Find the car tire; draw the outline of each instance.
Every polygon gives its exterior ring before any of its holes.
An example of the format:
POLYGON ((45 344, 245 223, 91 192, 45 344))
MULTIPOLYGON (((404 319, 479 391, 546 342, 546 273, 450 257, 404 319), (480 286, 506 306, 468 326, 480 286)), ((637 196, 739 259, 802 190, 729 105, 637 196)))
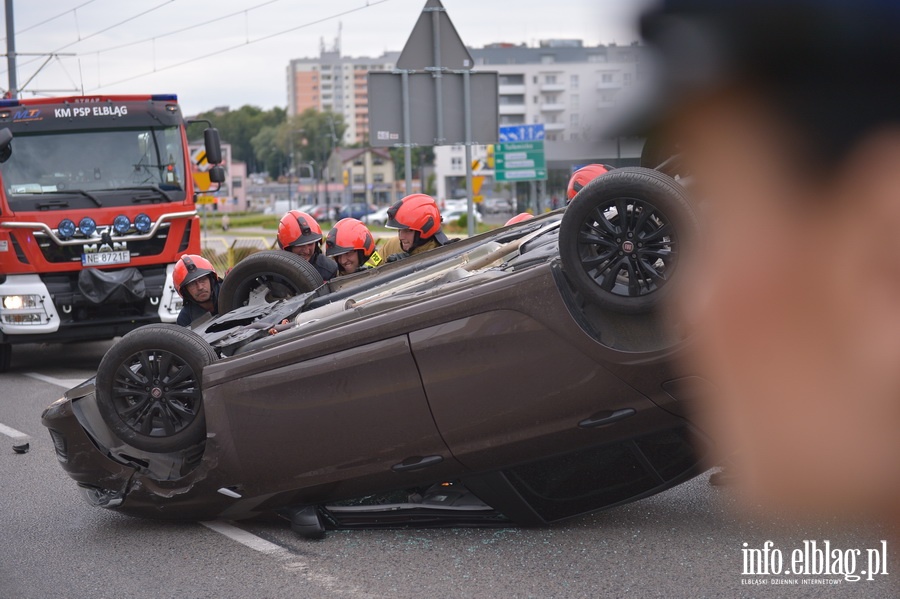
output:
POLYGON ((203 369, 217 359, 217 353, 203 338, 186 328, 170 324, 154 324, 141 327, 130 332, 108 350, 99 366, 95 383, 97 405, 103 420, 122 441, 136 448, 156 453, 169 453, 183 450, 203 441, 206 433, 201 382, 203 369))
POLYGON ((8 343, 0 343, 0 374, 8 371, 10 367, 11 363, 12 349, 12 345, 8 343))
POLYGON ((634 167, 617 169, 595 179, 583 188, 568 207, 560 224, 559 247, 563 269, 571 282, 590 302, 624 313, 639 313, 654 310, 672 289, 671 281, 677 270, 679 258, 699 229, 696 216, 681 186, 671 177, 650 169, 634 167))
POLYGON ((271 302, 314 290, 324 283, 320 274, 309 261, 293 253, 281 250, 269 250, 255 253, 242 260, 227 274, 220 289, 218 301, 218 311, 222 314, 257 301, 271 302))

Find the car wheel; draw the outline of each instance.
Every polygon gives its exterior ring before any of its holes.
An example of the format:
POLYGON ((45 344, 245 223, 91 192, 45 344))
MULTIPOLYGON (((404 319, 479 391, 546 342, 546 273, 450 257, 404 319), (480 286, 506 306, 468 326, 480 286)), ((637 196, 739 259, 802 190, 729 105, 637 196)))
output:
POLYGON ((8 343, 0 343, 0 373, 6 372, 9 370, 11 363, 12 345, 8 343))
POLYGON ((566 210, 561 223, 559 237, 560 254, 564 270, 575 287, 596 304, 627 313, 637 313, 652 310, 667 295, 685 245, 698 230, 697 219, 680 185, 672 178, 651 169, 639 168, 620 168, 597 178, 583 188, 566 210))
POLYGON ((218 310, 222 314, 246 305, 263 302, 269 303, 305 292, 313 291, 324 283, 322 277, 309 261, 293 253, 281 250, 272 250, 252 254, 240 262, 228 273, 223 282, 219 293, 218 310))
POLYGON ((98 408, 105 422, 121 440, 139 449, 159 453, 179 451, 201 442, 205 437, 205 421, 201 383, 202 369, 218 359, 214 349, 195 333, 178 325, 156 324, 138 328, 127 334, 107 351, 100 363, 95 384, 98 408))

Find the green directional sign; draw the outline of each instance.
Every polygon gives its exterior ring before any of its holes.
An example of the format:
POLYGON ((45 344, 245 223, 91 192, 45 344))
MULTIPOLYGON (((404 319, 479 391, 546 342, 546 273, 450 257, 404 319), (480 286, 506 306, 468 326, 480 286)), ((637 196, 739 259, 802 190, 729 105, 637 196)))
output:
POLYGON ((495 180, 500 181, 520 181, 547 180, 547 172, 543 141, 529 141, 527 142, 512 142, 497 144, 495 151, 495 180))

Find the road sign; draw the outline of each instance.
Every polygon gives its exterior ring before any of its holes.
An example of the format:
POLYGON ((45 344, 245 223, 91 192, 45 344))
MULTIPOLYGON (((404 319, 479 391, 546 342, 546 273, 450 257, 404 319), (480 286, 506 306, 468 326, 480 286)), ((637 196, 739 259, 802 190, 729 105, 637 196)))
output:
MULTIPOLYGON (((374 147, 395 147, 404 144, 402 79, 399 74, 383 71, 370 71, 368 75, 369 118, 370 144, 374 147)), ((498 74, 494 72, 482 72, 474 71, 469 74, 471 91, 472 143, 489 144, 497 141, 498 112, 498 74)), ((437 145, 436 96, 432 73, 409 73, 410 120, 410 144, 428 146, 437 145)), ((463 73, 443 73, 442 78, 443 144, 456 144, 465 143, 465 129, 463 73)))
POLYGON ((196 204, 200 205, 215 204, 217 203, 217 199, 215 196, 203 195, 199 195, 196 199, 196 204))
POLYGON ((543 124, 532 124, 524 125, 512 125, 499 127, 499 140, 501 143, 512 142, 541 141, 545 139, 545 130, 543 124))
POLYGON ((435 66, 433 63, 435 40, 439 39, 439 47, 441 66, 451 69, 471 69, 474 63, 471 55, 456 30, 445 9, 439 0, 428 0, 396 63, 397 69, 412 70, 422 70, 435 66), (435 24, 437 24, 437 35, 435 35, 435 24))
POLYGON ((500 181, 520 181, 543 180, 547 179, 547 172, 543 141, 531 141, 527 142, 503 143, 497 145, 494 152, 495 168, 495 180, 500 181))
MULTIPOLYGON (((472 143, 492 144, 497 141, 499 104, 497 72, 472 73, 473 60, 458 34, 440 0, 426 0, 425 6, 392 72, 368 72, 368 83, 370 145, 377 147, 403 146, 406 193, 412 193, 412 165, 411 152, 414 145, 464 144, 467 188, 472 189, 472 143)), ((468 233, 474 236, 474 205, 470 200, 467 207, 469 216, 468 233)))

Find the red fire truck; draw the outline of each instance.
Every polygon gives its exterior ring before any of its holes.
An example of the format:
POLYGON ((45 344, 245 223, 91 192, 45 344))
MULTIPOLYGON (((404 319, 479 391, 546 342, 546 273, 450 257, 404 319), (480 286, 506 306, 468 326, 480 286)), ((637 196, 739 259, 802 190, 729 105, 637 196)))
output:
MULTIPOLYGON (((0 343, 0 372, 8 369, 13 344, 113 338, 146 323, 175 321, 182 303, 172 284, 173 265, 183 253, 200 253, 200 235, 184 120, 175 95, 135 95, 17 100, 0 100, 0 343)), ((222 159, 217 130, 208 127, 204 135, 208 161, 214 165, 222 159)), ((221 176, 220 167, 211 169, 210 179, 217 181, 221 176)))

